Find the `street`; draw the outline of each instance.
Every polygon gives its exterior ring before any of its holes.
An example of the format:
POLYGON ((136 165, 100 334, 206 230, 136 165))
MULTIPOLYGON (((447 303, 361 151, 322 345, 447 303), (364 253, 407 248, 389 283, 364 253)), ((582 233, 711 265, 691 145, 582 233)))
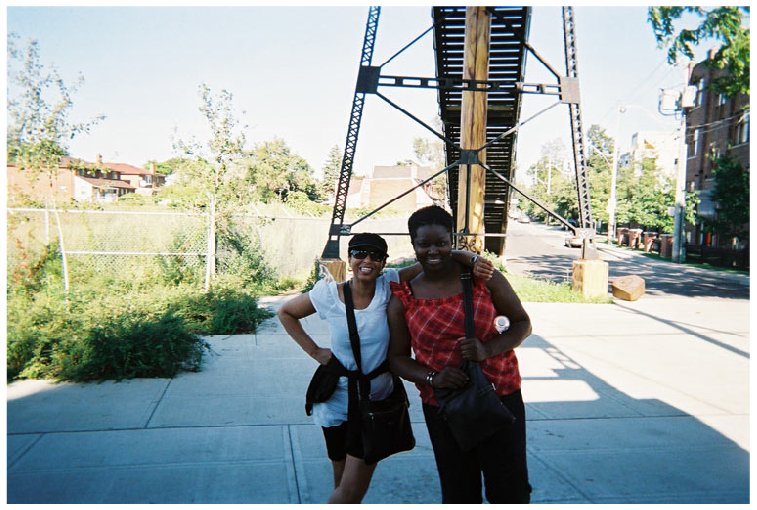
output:
MULTIPOLYGON (((742 274, 737 275, 723 271, 707 270, 646 256, 639 250, 632 250, 598 243, 600 257, 609 264, 609 280, 622 276, 635 274, 645 279, 646 297, 696 297, 726 299, 749 299, 749 276, 742 274)), ((511 220, 508 225, 508 235, 506 243, 505 258, 507 269, 516 274, 525 274, 559 283, 571 281, 573 261, 580 256, 581 248, 568 248, 563 244, 567 233, 558 226, 549 226, 539 223, 524 224, 511 220)))

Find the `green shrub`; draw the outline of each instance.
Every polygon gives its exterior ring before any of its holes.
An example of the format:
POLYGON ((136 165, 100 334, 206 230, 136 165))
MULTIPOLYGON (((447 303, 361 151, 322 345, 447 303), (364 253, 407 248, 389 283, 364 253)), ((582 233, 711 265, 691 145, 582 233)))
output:
POLYGON ((286 205, 301 214, 307 214, 313 216, 322 216, 331 212, 333 207, 325 204, 320 204, 311 200, 306 193, 299 191, 294 191, 287 194, 286 205))
POLYGON ((206 335, 237 334, 254 333, 258 325, 274 314, 258 307, 255 295, 233 288, 216 285, 206 293, 198 292, 192 292, 181 298, 172 300, 171 306, 187 323, 190 330, 198 334, 206 335))
POLYGON ((322 272, 319 260, 316 258, 314 261, 311 271, 302 289, 301 293, 309 292, 314 286, 322 277, 322 272))
POLYGON ((225 230, 219 237, 219 255, 216 262, 217 270, 217 275, 228 275, 233 276, 235 288, 246 289, 252 291, 268 291, 275 288, 277 281, 276 272, 265 259, 259 242, 235 230, 225 230))
POLYGON ((81 337, 69 336, 62 338, 52 354, 53 377, 76 381, 131 378, 172 377, 181 370, 200 370, 203 350, 209 345, 195 334, 189 331, 184 320, 172 311, 155 317, 143 311, 137 315, 124 314, 108 318, 86 331, 81 337))
POLYGON ((7 338, 7 378, 50 378, 66 380, 119 379, 135 377, 172 377, 180 370, 198 370, 207 343, 198 335, 250 333, 272 313, 258 307, 254 290, 239 290, 237 278, 218 279, 207 294, 201 287, 183 284, 164 286, 160 284, 160 278, 148 271, 136 278, 120 277, 120 272, 87 272, 86 277, 76 279, 68 296, 63 293, 60 258, 52 246, 35 260, 26 262, 12 273, 17 276, 8 291, 7 338))

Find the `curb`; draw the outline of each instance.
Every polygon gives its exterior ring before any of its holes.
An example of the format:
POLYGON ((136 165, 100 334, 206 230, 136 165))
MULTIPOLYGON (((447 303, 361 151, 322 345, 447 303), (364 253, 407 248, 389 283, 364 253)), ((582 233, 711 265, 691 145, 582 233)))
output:
POLYGON ((609 253, 624 259, 643 257, 647 260, 663 264, 674 264, 680 267, 687 272, 694 272, 702 274, 715 274, 720 277, 740 284, 746 286, 750 286, 750 275, 744 274, 731 273, 726 271, 719 271, 683 264, 676 264, 671 261, 662 259, 658 260, 654 259, 647 259, 643 254, 609 245, 596 245, 597 250, 602 252, 609 253))

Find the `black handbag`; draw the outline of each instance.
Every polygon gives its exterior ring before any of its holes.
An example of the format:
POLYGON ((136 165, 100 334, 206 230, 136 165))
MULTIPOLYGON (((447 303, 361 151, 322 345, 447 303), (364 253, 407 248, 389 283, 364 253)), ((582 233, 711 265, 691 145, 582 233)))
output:
POLYGON ((348 411, 348 416, 353 419, 359 416, 364 458, 365 462, 371 464, 384 459, 395 453, 414 449, 415 441, 409 415, 409 401, 403 384, 399 377, 393 375, 393 390, 389 397, 383 400, 375 401, 369 399, 370 387, 370 379, 387 371, 388 363, 384 362, 379 370, 375 370, 366 376, 362 372, 359 339, 355 320, 353 303, 349 283, 344 283, 344 292, 351 346, 358 369, 358 377, 350 380, 350 405, 353 409, 348 411), (358 406, 355 410, 356 401, 358 406))
MULTIPOLYGON (((497 432, 512 425, 516 419, 512 412, 507 408, 495 391, 494 386, 485 376, 479 363, 474 361, 464 360, 461 367, 467 374, 470 381, 465 387, 457 389, 441 388, 434 388, 434 395, 439 405, 440 410, 462 451, 468 451, 497 432)), ((466 338, 475 338, 475 331, 473 314, 471 274, 465 271, 461 276, 464 294, 466 338)))

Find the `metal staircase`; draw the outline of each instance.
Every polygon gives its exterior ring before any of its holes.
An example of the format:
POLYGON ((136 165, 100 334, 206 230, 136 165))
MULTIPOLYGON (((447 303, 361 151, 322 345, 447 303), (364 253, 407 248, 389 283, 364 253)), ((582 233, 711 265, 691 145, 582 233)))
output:
MULTIPOLYGON (((518 124, 521 105, 521 93, 517 85, 524 79, 526 49, 524 45, 528 38, 531 7, 490 7, 488 10, 492 17, 490 43, 489 66, 489 83, 487 117, 487 141, 494 140, 518 124)), ((434 7, 433 12, 437 78, 462 82, 466 7, 434 7)), ((506 231, 508 210, 510 199, 510 187, 502 180, 487 171, 485 189, 484 224, 486 234, 502 234, 506 231)), ((460 158, 460 135, 461 109, 463 90, 459 88, 441 88, 438 93, 440 114, 445 137, 455 143, 446 145, 447 165, 452 164, 460 158)), ((517 133, 513 133, 486 148, 486 165, 511 180, 513 176, 517 133)), ((459 168, 455 166, 448 171, 450 202, 453 213, 457 207, 458 179, 459 168)), ((505 237, 486 236, 484 248, 495 253, 501 253, 505 237)))
POLYGON ((339 237, 350 235, 352 227, 442 173, 447 173, 450 205, 454 215, 457 211, 459 164, 480 164, 486 169, 484 204, 485 249, 496 254, 503 254, 509 207, 513 189, 532 201, 572 230, 581 231, 581 237, 591 239, 592 224, 576 62, 575 29, 572 7, 563 8, 565 39, 566 74, 562 74, 549 65, 528 42, 531 7, 486 7, 491 18, 488 80, 480 81, 463 78, 466 7, 432 7, 433 26, 383 64, 376 66, 371 64, 380 10, 377 6, 370 8, 353 106, 328 240, 322 258, 339 258, 339 237), (365 94, 373 94, 428 129, 445 143, 446 167, 429 178, 386 203, 351 224, 344 224, 346 199, 360 124, 365 94), (581 228, 577 229, 538 200, 516 187, 514 181, 517 133, 521 124, 562 103, 569 105, 570 113, 581 228), (382 75, 382 67, 433 29, 436 66, 436 78, 382 75), (379 87, 437 88, 443 133, 439 133, 380 92, 379 87), (487 96, 486 142, 484 147, 461 150, 461 115, 463 91, 482 90, 487 96), (524 82, 526 57, 528 51, 557 77, 558 84, 530 84, 524 82), (529 93, 559 96, 556 103, 526 120, 520 121, 521 97, 529 93), (481 149, 486 149, 486 161, 480 161, 481 149))

